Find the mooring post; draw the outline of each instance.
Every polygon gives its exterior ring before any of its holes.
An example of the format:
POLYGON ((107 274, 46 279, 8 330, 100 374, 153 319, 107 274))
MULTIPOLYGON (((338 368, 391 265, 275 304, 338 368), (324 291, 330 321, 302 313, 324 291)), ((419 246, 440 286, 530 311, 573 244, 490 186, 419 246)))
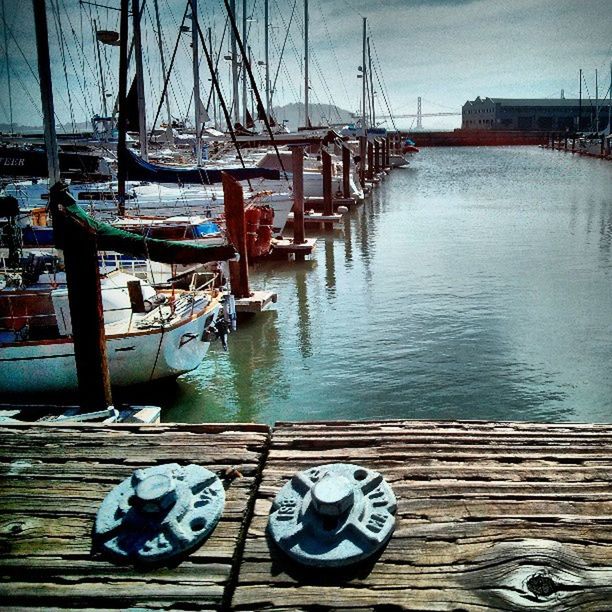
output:
POLYGON ((573 154, 575 151, 576 138, 576 134, 574 133, 572 137, 572 146, 571 150, 573 154))
POLYGON ((351 151, 347 144, 342 144, 342 158, 343 180, 343 197, 347 199, 351 197, 350 184, 351 158, 351 151))
POLYGON ((293 196, 294 200, 293 210, 294 214, 294 244, 303 244, 305 240, 304 207, 303 167, 304 149, 300 145, 291 147, 292 151, 293 196))
POLYGON ((381 169, 380 162, 380 144, 378 139, 377 138, 374 142, 374 172, 376 176, 380 173, 381 169))
POLYGON ((601 148, 600 153, 603 157, 604 154, 605 148, 605 136, 602 135, 601 138, 601 148))
POLYGON ((564 135, 564 150, 567 151, 568 149, 568 136, 566 132, 564 135))
MULTIPOLYGON (((331 155, 326 149, 322 148, 321 151, 321 156, 323 168, 323 214, 327 216, 333 215, 332 184, 332 166, 331 155)), ((325 223, 325 229, 333 229, 333 223, 325 223)))
POLYGON ((368 140, 367 147, 367 179, 373 180, 374 176, 373 167, 374 147, 372 142, 368 140))
POLYGON ((53 213, 54 231, 63 236, 63 249, 72 333, 78 382, 78 389, 81 408, 93 411, 104 410, 113 404, 112 399, 108 365, 104 324, 104 314, 98 264, 98 254, 95 230, 68 217, 62 213, 61 200, 64 196, 65 185, 58 183, 50 189, 50 207, 53 213))
POLYGON ((359 139, 360 160, 359 175, 360 181, 362 188, 365 188, 366 170, 367 143, 365 136, 360 136, 359 139))
POLYGON ((232 177, 226 173, 222 173, 222 178, 224 197, 224 207, 228 237, 231 243, 239 254, 239 261, 229 261, 231 290, 234 296, 239 299, 251 296, 249 285, 248 259, 246 239, 246 226, 243 193, 241 185, 232 177))

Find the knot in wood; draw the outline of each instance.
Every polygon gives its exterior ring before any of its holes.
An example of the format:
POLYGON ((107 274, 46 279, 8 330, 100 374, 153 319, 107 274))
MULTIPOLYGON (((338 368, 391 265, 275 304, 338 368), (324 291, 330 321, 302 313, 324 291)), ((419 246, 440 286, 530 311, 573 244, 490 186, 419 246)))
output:
POLYGON ((527 589, 537 597, 548 598, 559 590, 559 585, 554 579, 542 572, 538 572, 529 578, 526 583, 527 589))

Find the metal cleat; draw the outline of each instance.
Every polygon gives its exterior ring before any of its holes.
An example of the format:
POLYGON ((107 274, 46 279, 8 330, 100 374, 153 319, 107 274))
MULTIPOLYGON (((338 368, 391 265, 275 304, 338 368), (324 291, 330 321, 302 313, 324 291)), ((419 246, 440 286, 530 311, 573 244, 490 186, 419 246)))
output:
POLYGON ((137 470, 107 494, 98 511, 95 524, 94 537, 102 551, 120 559, 143 563, 166 561, 194 548, 204 540, 214 529, 223 511, 225 500, 225 493, 222 483, 214 473, 205 468, 192 464, 185 466, 166 464, 137 470))
POLYGON ((395 525, 396 498, 391 488, 385 481, 380 473, 352 464, 335 463, 314 467, 294 475, 290 481, 284 485, 275 498, 269 517, 268 528, 271 537, 282 550, 298 562, 307 565, 321 567, 337 567, 349 565, 370 557, 382 548, 391 536, 395 525))

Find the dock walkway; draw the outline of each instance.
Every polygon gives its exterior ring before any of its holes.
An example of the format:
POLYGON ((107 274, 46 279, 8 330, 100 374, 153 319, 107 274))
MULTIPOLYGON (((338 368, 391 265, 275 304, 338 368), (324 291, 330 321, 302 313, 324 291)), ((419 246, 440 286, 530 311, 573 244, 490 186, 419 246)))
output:
POLYGON ((191 609, 265 609, 548 610, 612 610, 612 425, 507 423, 440 421, 280 423, 271 431, 258 425, 58 426, 0 426, 0 604, 9 607, 129 607, 191 609), (227 500, 222 519, 208 541, 174 568, 141 571, 91 556, 91 529, 98 505, 108 491, 136 467, 169 462, 198 463, 219 473, 239 471, 243 476, 228 481, 227 500), (315 465, 337 462, 355 463, 382 473, 397 495, 396 530, 379 557, 348 570, 307 570, 284 557, 266 537, 267 514, 278 489, 296 472, 315 465))
POLYGON ((229 582, 234 557, 239 547, 254 488, 268 442, 269 430, 266 426, 249 425, 113 426, 13 426, 0 426, 0 605, 8 607, 63 608, 139 608, 220 609, 229 582), (176 567, 138 570, 128 566, 114 564, 92 553, 92 528, 99 505, 109 491, 137 468, 173 462, 183 464, 196 463, 217 473, 240 477, 226 479, 226 503, 220 522, 208 540, 176 567))

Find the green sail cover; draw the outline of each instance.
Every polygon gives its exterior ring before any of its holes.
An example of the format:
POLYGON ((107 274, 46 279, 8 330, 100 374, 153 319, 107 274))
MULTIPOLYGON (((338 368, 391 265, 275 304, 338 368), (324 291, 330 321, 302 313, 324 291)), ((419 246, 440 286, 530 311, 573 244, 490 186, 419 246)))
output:
POLYGON ((163 263, 180 264, 205 263, 230 259, 236 256, 236 250, 230 245, 217 246, 202 244, 187 244, 177 241, 149 238, 116 228, 109 224, 95 220, 79 207, 65 185, 57 182, 50 190, 50 207, 54 220, 54 231, 56 247, 62 248, 73 232, 79 228, 95 233, 98 249, 118 252, 144 258, 163 263))

